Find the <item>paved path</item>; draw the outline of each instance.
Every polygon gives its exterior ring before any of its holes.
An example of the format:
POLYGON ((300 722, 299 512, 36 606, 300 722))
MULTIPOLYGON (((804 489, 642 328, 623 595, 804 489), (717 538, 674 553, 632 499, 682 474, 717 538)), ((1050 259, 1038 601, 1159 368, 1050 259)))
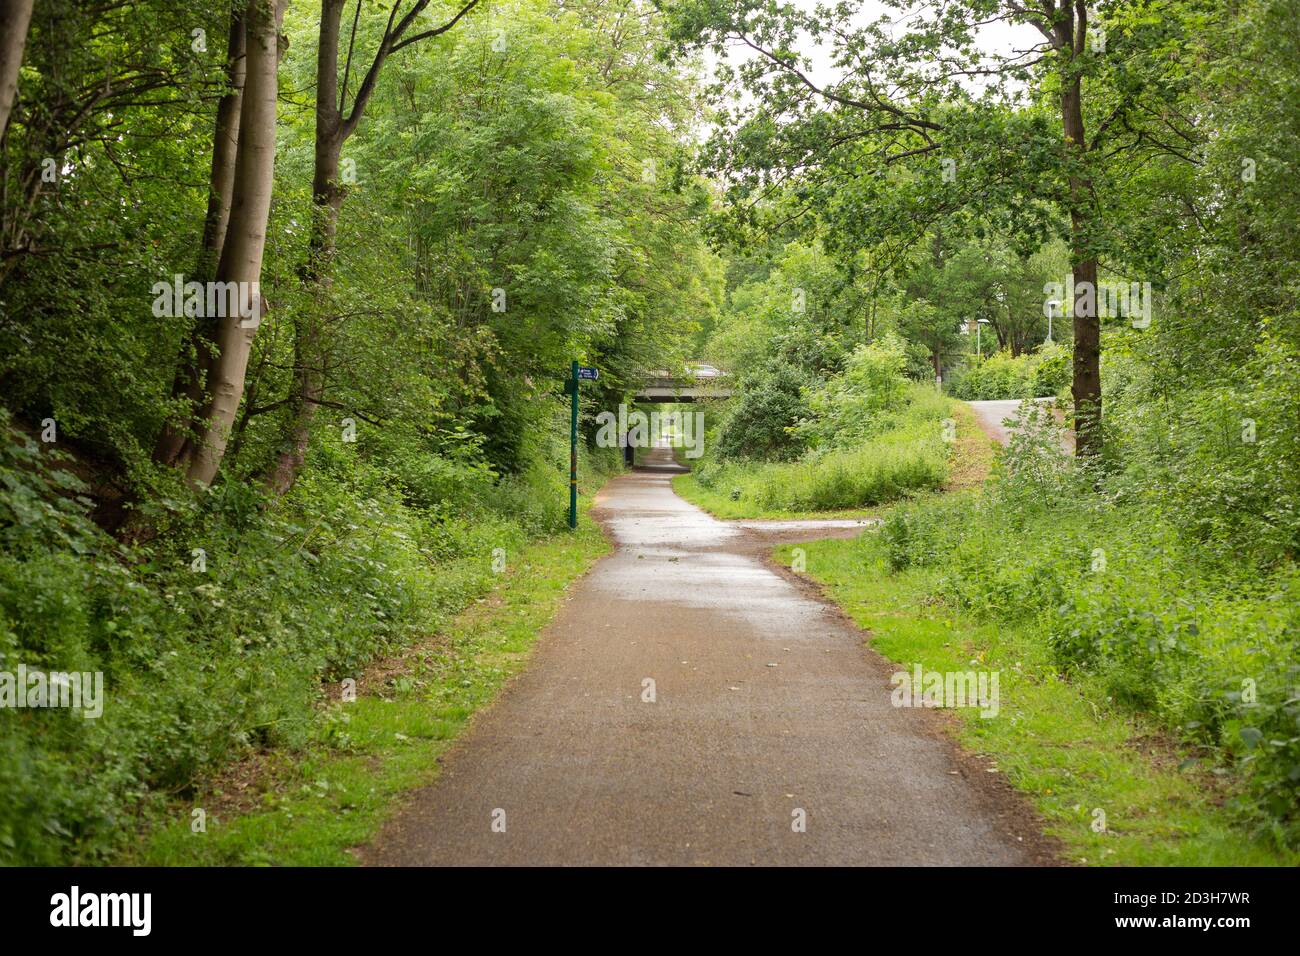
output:
POLYGON ((527 667, 446 755, 438 782, 419 792, 360 856, 369 864, 1023 864, 1047 858, 1032 818, 999 778, 976 759, 957 754, 939 730, 940 714, 890 706, 889 666, 864 646, 861 632, 761 557, 781 530, 760 533, 716 520, 674 495, 668 481, 677 470, 665 450, 655 450, 644 468, 611 481, 596 505, 618 547, 575 586, 570 598, 541 638, 527 667), (496 810, 505 810, 505 833, 491 828, 496 810), (806 812, 806 833, 792 828, 797 810, 806 812), (654 680, 655 702, 643 702, 647 679, 654 680))
MULTIPOLYGON (((979 425, 990 438, 1005 446, 1009 443, 1011 431, 1008 420, 1014 418, 1023 400, 986 400, 966 402, 974 411, 979 425)), ((1061 438, 1062 449, 1073 453, 1073 435, 1064 433, 1061 438)), ((1053 402, 1053 398, 1038 398, 1032 400, 1040 404, 1053 402)), ((1058 411, 1057 416, 1059 421, 1061 416, 1058 411)))

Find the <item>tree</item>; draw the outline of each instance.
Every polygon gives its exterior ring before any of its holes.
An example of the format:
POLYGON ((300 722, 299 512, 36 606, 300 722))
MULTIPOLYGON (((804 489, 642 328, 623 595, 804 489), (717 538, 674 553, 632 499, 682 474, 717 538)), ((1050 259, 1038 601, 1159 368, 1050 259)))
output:
POLYGON ((274 180, 280 27, 288 0, 250 0, 244 15, 246 75, 240 111, 237 155, 233 173, 231 209, 214 281, 254 291, 247 299, 241 294, 241 306, 218 318, 208 399, 200 411, 197 438, 188 446, 186 479, 194 485, 209 485, 217 474, 242 396, 251 345, 263 313, 260 285, 274 180))
POLYGON ((0 0, 0 139, 8 129, 10 113, 17 91, 18 72, 21 66, 33 9, 33 0, 0 0))
POLYGON ((346 190, 339 177, 343 144, 354 134, 363 116, 388 57, 402 49, 452 30, 479 2, 467 0, 454 15, 437 27, 411 32, 416 21, 427 8, 431 0, 419 0, 399 18, 401 0, 392 3, 376 52, 359 85, 349 109, 346 102, 362 9, 362 0, 356 0, 340 86, 339 77, 341 18, 347 0, 322 0, 316 76, 315 141, 312 192, 314 208, 308 257, 301 270, 303 282, 313 290, 314 308, 295 312, 295 369, 289 430, 268 476, 269 487, 281 494, 291 486, 306 457, 312 418, 325 397, 326 375, 323 313, 330 308, 326 300, 337 243, 337 224, 346 190))
POLYGON ((930 230, 976 211, 1016 235, 1043 235, 1045 203, 1065 211, 1076 293, 1073 394, 1080 456, 1100 451, 1100 318, 1094 305, 1098 257, 1107 240, 1101 200, 1106 166, 1115 153, 1176 154, 1196 141, 1195 131, 1171 103, 1177 92, 1180 66, 1165 53, 1183 27, 1180 4, 1169 0, 1169 23, 1154 23, 1140 3, 1114 3, 1109 19, 1119 26, 1109 48, 1092 37, 1084 0, 959 0, 933 12, 896 0, 887 6, 907 13, 902 23, 856 21, 857 6, 845 2, 808 11, 772 0, 677 0, 668 3, 680 52, 708 45, 721 57, 732 43, 752 56, 737 68, 722 68, 721 87, 748 91, 738 106, 725 111, 707 157, 712 169, 727 176, 729 198, 745 219, 757 216, 777 189, 794 197, 800 214, 830 224, 830 242, 920 242, 930 230), (975 42, 981 27, 992 22, 1032 24, 1044 39, 1029 49, 989 55, 975 42), (821 44, 827 51, 836 78, 825 82, 813 78, 808 50, 821 44), (1055 98, 1055 132, 1043 104, 1055 98), (1089 112, 1097 116, 1091 137, 1086 136, 1089 112))
MULTIPOLYGON (((1048 281, 1058 279, 1067 266, 1061 256, 1063 249, 1052 243, 1030 255, 1021 255, 1000 235, 988 233, 980 238, 958 240, 947 234, 940 241, 943 255, 932 265, 923 262, 919 273, 910 274, 905 284, 911 293, 933 301, 962 324, 985 319, 996 339, 987 344, 986 350, 1007 349, 1014 358, 1044 341, 1046 330, 1044 287, 1048 281)), ((1069 339, 1069 329, 1053 329, 1056 337, 1069 339)))
MULTIPOLYGON (((213 138, 207 209, 194 278, 202 283, 210 280, 221 258, 233 200, 243 94, 246 71, 245 11, 237 6, 231 9, 225 59, 226 89, 218 103, 213 138)), ((167 419, 164 423, 154 450, 154 461, 167 465, 175 465, 186 447, 195 410, 203 400, 215 352, 215 317, 197 317, 179 359, 171 396, 181 404, 182 420, 167 419)))

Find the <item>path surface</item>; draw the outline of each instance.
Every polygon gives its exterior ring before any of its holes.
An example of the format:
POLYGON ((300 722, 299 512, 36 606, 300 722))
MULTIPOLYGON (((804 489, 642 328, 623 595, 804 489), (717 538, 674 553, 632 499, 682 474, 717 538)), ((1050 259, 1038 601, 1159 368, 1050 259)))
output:
POLYGON ((986 401, 971 401, 967 403, 974 411, 980 425, 989 436, 1003 445, 1008 444, 1010 432, 1007 426, 1007 420, 1013 417, 1021 403, 1021 400, 990 400, 986 401))
MULTIPOLYGON (((668 481, 677 470, 666 450, 654 450, 642 469, 611 481, 596 504, 618 547, 581 580, 536 647, 527 667, 445 756, 437 783, 419 792, 359 857, 368 864, 1024 864, 1047 859, 1033 819, 987 764, 957 753, 939 731, 940 714, 890 706, 889 666, 864 646, 861 632, 802 587, 765 563, 763 553, 789 529, 748 530, 717 520, 675 496, 668 481), (791 829, 795 810, 806 811, 806 833, 791 829), (492 831, 496 810, 505 810, 506 833, 492 831), (646 679, 654 680, 655 702, 642 701, 646 679)), ((841 535, 859 533, 851 527, 826 529, 841 535)))
MULTIPOLYGON (((979 425, 990 438, 1005 446, 1009 443, 1011 432, 1007 421, 1015 416, 1023 400, 986 400, 966 402, 974 411, 979 425)), ((1068 451, 1073 451, 1073 440, 1071 435, 1062 435, 1062 447, 1068 451)), ((1038 403, 1049 403, 1054 400, 1050 398, 1038 398, 1033 400, 1038 403)))

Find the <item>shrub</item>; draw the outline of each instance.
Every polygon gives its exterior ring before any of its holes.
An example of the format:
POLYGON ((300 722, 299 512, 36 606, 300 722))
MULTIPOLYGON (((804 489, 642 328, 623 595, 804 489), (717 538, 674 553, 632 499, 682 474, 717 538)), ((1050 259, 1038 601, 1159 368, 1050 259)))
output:
MULTIPOLYGON (((0 671, 14 672, 20 663, 34 669, 104 673, 103 716, 88 720, 66 709, 0 709, 0 863, 47 864, 104 860, 134 831, 134 821, 170 795, 186 793, 201 775, 256 747, 300 745, 310 731, 324 678, 341 678, 442 623, 492 586, 491 555, 496 546, 515 552, 528 538, 564 526, 565 479, 544 461, 503 482, 426 452, 422 461, 365 459, 356 445, 323 444, 288 496, 275 503, 241 483, 223 482, 198 499, 178 498, 152 515, 158 534, 148 543, 122 546, 87 519, 88 502, 60 460, 4 426, 0 443, 0 671)), ((583 455, 584 469, 608 463, 607 455, 583 455)))
POLYGON ((795 457, 803 448, 803 440, 790 429, 810 413, 803 394, 810 381, 806 374, 794 366, 778 362, 737 383, 739 394, 731 400, 715 440, 716 455, 722 458, 763 459, 787 459, 795 457))
POLYGON ((1070 384, 1072 373, 1071 350, 1055 343, 1045 343, 1035 352, 1022 354, 1014 358, 1007 352, 998 352, 984 359, 972 358, 952 377, 951 394, 965 400, 1004 400, 1054 396, 1070 384))
POLYGON ((841 373, 832 377, 824 384, 806 390, 806 397, 811 415, 796 426, 795 431, 811 448, 828 447, 849 448, 859 444, 890 425, 889 413, 896 411, 905 404, 907 392, 907 380, 904 373, 907 362, 905 342, 895 335, 887 335, 868 345, 859 347, 849 356, 841 373))
POLYGON ((1042 344, 1034 355, 1034 397, 1045 397, 1059 395, 1071 385, 1073 370, 1073 355, 1072 350, 1054 342, 1042 344))
POLYGON ((939 592, 981 617, 1027 627, 1037 633, 1063 671, 1091 674, 1115 700, 1146 713, 1243 772, 1246 783, 1237 805, 1282 844, 1300 845, 1300 603, 1300 568, 1290 561, 1261 564, 1202 543, 1207 532, 1222 542, 1236 535, 1233 527, 1187 528, 1169 518, 1184 506, 1168 499, 1178 485, 1134 489, 1133 473, 1085 471, 1060 452, 1053 424, 1041 411, 1031 410, 1028 424, 1011 444, 990 485, 973 496, 926 499, 891 510, 877 536, 891 569, 936 568, 939 592))

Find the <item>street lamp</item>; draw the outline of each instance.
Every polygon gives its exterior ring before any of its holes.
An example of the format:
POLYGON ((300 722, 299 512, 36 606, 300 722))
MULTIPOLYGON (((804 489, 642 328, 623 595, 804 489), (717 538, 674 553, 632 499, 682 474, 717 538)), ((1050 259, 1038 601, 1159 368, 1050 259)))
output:
POLYGON ((977 354, 981 361, 982 358, 981 326, 984 324, 990 324, 989 319, 979 318, 977 324, 977 354))
POLYGON ((1045 311, 1048 322, 1048 330, 1046 342, 1050 343, 1053 341, 1052 330, 1052 321, 1057 309, 1061 307, 1061 300, 1053 299, 1045 302, 1045 311))

